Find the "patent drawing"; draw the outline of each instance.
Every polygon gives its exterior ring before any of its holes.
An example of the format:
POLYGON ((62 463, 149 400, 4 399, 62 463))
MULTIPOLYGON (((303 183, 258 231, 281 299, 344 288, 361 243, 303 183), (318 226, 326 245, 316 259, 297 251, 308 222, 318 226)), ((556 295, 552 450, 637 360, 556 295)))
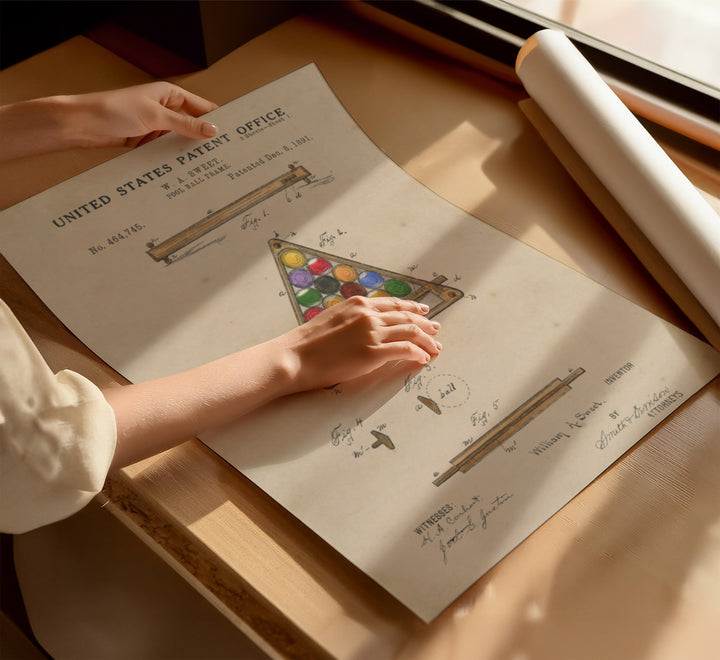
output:
POLYGON ((484 434, 451 460, 452 467, 447 470, 432 482, 438 487, 458 472, 466 473, 476 465, 491 451, 511 437, 570 390, 570 383, 586 372, 580 367, 573 371, 564 379, 555 378, 539 391, 519 406, 497 424, 484 434))
POLYGON ((442 412, 440 408, 436 402, 431 398, 420 395, 418 395, 417 398, 420 402, 433 412, 439 416, 442 412))
POLYGON ((269 244, 299 324, 305 323, 324 310, 352 296, 358 295, 370 297, 390 296, 411 300, 422 301, 430 307, 427 317, 431 318, 464 296, 461 290, 443 284, 447 278, 441 275, 430 281, 423 280, 393 272, 278 239, 270 239, 269 244))
POLYGON ((167 264, 172 263, 171 255, 195 241, 223 224, 298 182, 303 181, 309 184, 311 175, 305 167, 290 165, 290 171, 283 174, 269 181, 265 184, 216 211, 210 214, 169 238, 157 244, 153 242, 147 243, 147 253, 157 262, 163 261, 167 264))
POLYGON ((376 430, 372 430, 371 433, 376 439, 372 444, 372 448, 377 448, 381 446, 384 446, 391 450, 395 450, 395 445, 391 439, 388 435, 376 430))

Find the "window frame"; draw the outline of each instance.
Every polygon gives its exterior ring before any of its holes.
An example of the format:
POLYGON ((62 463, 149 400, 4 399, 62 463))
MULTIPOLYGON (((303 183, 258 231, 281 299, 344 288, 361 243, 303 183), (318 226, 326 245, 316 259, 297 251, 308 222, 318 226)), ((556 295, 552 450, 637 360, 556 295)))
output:
POLYGON ((720 118, 720 90, 610 45, 563 24, 542 17, 500 0, 364 0, 365 4, 467 49, 513 70, 518 52, 525 40, 537 31, 547 28, 561 29, 597 71, 603 77, 657 99, 664 105, 670 104, 685 113, 690 113, 710 122, 718 122, 720 118))

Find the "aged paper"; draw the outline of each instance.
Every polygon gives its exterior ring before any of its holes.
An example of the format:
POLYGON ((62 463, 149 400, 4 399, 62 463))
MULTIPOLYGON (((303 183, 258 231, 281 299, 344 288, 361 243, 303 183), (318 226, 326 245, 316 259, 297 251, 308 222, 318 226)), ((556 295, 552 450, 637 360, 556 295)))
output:
POLYGON ((204 143, 169 134, 5 211, 0 219, 0 238, 5 256, 66 325, 97 354, 133 382, 194 366, 288 330, 344 295, 396 295, 426 300, 442 326, 442 355, 419 371, 398 362, 365 379, 280 400, 203 440, 424 620, 431 620, 456 597, 720 370, 717 351, 566 267, 498 231, 440 199, 386 158, 352 121, 312 64, 216 110, 212 116, 222 134, 204 143))

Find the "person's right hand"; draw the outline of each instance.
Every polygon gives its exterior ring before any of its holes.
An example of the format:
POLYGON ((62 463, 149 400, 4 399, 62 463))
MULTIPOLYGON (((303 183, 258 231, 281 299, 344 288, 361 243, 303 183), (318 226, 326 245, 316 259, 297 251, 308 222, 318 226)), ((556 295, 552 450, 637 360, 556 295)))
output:
POLYGON ((424 318, 429 308, 421 303, 388 297, 370 298, 355 296, 324 311, 308 322, 290 331, 276 340, 280 349, 287 353, 293 391, 311 390, 329 386, 368 374, 390 361, 402 360, 423 365, 439 354, 442 347, 434 337, 440 331, 440 323, 424 318))
POLYGON ((390 361, 403 360, 422 366, 441 351, 441 345, 435 340, 440 324, 425 318, 429 308, 421 303, 391 298, 370 298, 354 296, 326 310, 310 321, 275 338, 181 373, 141 383, 105 389, 104 393, 115 414, 118 441, 112 466, 119 467, 161 451, 187 438, 233 422, 245 414, 281 396, 330 386, 366 375, 390 361))

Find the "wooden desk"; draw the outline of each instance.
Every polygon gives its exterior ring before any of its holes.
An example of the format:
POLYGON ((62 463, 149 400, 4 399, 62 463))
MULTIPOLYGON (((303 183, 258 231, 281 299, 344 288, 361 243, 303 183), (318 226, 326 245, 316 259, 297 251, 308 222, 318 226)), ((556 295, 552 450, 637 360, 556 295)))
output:
MULTIPOLYGON (((251 630, 282 656, 313 658, 643 658, 710 657, 720 644, 720 379, 716 379, 622 458, 467 591, 431 625, 422 622, 196 439, 110 477, 104 492, 111 510, 240 627, 251 630)), ((221 104, 314 60, 346 108, 374 141, 405 170, 452 203, 683 327, 690 325, 630 254, 561 168, 515 106, 523 92, 421 48, 354 17, 327 9, 333 16, 299 16, 231 53, 208 69, 176 79, 182 85, 221 104)), ((81 92, 145 82, 149 76, 80 36, 0 73, 0 103, 49 94, 81 92)), ((71 367, 102 385, 123 380, 93 356, 44 306, 4 259, 0 263, 0 294, 17 314, 54 370, 71 367)), ((0 206, 4 208, 118 153, 103 150, 48 155, 1 167, 0 206)), ((720 198, 717 173, 691 169, 695 183, 720 198)))

